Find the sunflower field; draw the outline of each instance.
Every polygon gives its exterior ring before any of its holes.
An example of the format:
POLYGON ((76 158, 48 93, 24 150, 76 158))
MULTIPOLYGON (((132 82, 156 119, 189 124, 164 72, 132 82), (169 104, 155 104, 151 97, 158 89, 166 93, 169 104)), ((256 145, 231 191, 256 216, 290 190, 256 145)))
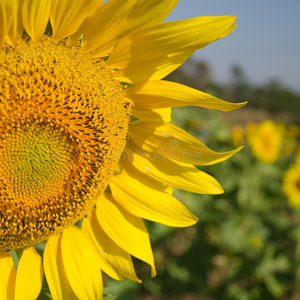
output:
POLYGON ((248 83, 240 67, 233 66, 232 76, 225 86, 214 82, 207 64, 194 61, 192 55, 206 46, 229 35, 237 26, 234 15, 200 16, 172 21, 166 20, 180 0, 0 0, 0 300, 231 300, 300 299, 300 149, 299 96, 274 80, 263 86, 254 86, 248 83))
POLYGON ((244 148, 230 159, 215 165, 203 167, 200 169, 219 179, 226 193, 219 195, 197 195, 175 189, 175 195, 200 219, 195 226, 181 230, 150 222, 147 223, 153 248, 158 274, 154 279, 144 274, 151 274, 139 260, 135 262, 140 277, 143 281, 142 285, 127 281, 120 283, 109 279, 105 281, 106 299, 185 300, 235 299, 239 300, 262 299, 300 299, 300 128, 298 122, 277 120, 269 118, 254 122, 252 108, 249 102, 250 108, 243 108, 248 118, 238 121, 240 111, 228 118, 222 113, 195 108, 173 109, 174 124, 184 129, 216 151, 229 151, 244 144, 244 148))

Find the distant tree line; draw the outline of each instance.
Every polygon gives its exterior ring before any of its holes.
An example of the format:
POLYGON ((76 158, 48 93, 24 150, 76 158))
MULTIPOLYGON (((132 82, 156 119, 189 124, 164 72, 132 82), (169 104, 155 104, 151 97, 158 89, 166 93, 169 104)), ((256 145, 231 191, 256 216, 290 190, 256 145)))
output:
POLYGON ((280 113, 284 112, 292 114, 296 122, 300 122, 299 118, 300 108, 300 94, 284 86, 278 80, 270 80, 267 84, 261 85, 255 85, 250 83, 241 66, 234 65, 231 69, 231 76, 230 81, 226 84, 217 83, 214 79, 209 65, 205 62, 201 62, 190 59, 180 68, 171 73, 166 79, 187 85, 194 88, 204 91, 222 99, 233 102, 248 101, 247 107, 266 110, 271 113, 280 113))

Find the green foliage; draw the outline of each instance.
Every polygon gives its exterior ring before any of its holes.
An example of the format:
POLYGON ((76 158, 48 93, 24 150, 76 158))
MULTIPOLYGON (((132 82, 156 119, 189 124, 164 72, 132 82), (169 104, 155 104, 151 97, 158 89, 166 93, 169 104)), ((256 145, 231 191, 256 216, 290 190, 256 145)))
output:
MULTIPOLYGON (((139 262, 136 265, 144 284, 131 283, 130 288, 127 283, 119 282, 116 295, 119 300, 138 299, 165 300, 170 299, 225 299, 247 300, 258 299, 298 299, 300 278, 300 219, 299 210, 288 207, 288 202, 281 190, 283 172, 293 160, 292 155, 285 155, 273 164, 265 164, 252 156, 249 147, 245 148, 227 161, 212 166, 202 167, 200 169, 216 177, 225 189, 225 193, 221 195, 197 195, 175 189, 175 194, 200 220, 194 227, 175 229, 151 222, 147 222, 153 247, 158 274, 156 278, 146 277, 143 268, 144 264, 139 262), (130 297, 126 296, 130 292, 130 297)), ((227 151, 234 148, 230 140, 230 124, 220 118, 218 113, 194 108, 181 108, 172 112, 177 125, 185 129, 216 151, 227 151)), ((110 286, 112 280, 105 283, 110 286)))

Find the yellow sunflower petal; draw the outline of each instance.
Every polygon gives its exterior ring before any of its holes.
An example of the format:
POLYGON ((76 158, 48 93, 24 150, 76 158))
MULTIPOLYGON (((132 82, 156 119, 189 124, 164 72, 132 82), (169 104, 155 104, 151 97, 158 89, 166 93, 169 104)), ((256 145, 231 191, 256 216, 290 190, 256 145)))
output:
POLYGON ((6 35, 7 35, 11 27, 14 26, 14 22, 16 22, 16 17, 18 9, 18 5, 19 1, 17 0, 3 0, 1 1, 0 2, 0 46, 1 48, 3 44, 6 39, 6 35))
POLYGON ((50 16, 50 20, 52 25, 53 31, 53 40, 61 40, 75 33, 78 29, 84 20, 93 14, 96 9, 101 6, 102 1, 98 0, 52 0, 52 4, 50 16))
POLYGON ((148 110, 150 109, 140 109, 133 107, 132 111, 132 115, 133 115, 143 121, 147 122, 160 123, 164 123, 171 122, 171 107, 164 108, 158 109, 148 110))
POLYGON ((175 198, 167 193, 161 192, 156 184, 156 181, 150 178, 146 181, 143 177, 139 177, 136 173, 122 172, 121 174, 115 175, 110 183, 110 187, 114 198, 121 206, 132 214, 139 217, 170 226, 179 227, 185 227, 190 226, 196 223, 198 219, 182 204, 175 198))
POLYGON ((132 170, 134 173, 136 168, 143 173, 148 175, 157 180, 177 188, 188 191, 201 194, 219 194, 224 192, 220 184, 211 176, 199 170, 192 165, 174 161, 162 156, 157 153, 151 153, 141 149, 134 144, 131 140, 129 140, 126 147, 126 152, 120 163, 126 170, 132 170))
POLYGON ((196 50, 201 48, 227 34, 232 30, 235 17, 231 16, 221 16, 219 17, 200 17, 184 20, 164 23, 146 28, 133 33, 123 38, 116 46, 113 50, 107 62, 110 67, 119 69, 128 68, 139 65, 142 70, 144 62, 169 54, 196 50))
POLYGON ((0 299, 10 300, 14 300, 15 287, 16 273, 15 267, 11 256, 9 253, 4 252, 0 252, 0 271, 1 269, 0 276, 0 299))
POLYGON ((42 37, 49 19, 51 4, 52 1, 30 0, 22 0, 21 13, 23 24, 26 31, 30 36, 33 40, 37 41, 42 37))
POLYGON ((194 52, 194 50, 185 52, 167 54, 157 58, 147 61, 143 62, 142 68, 138 65, 123 69, 117 70, 115 77, 117 80, 130 83, 139 83, 146 80, 158 80, 165 77, 184 63, 194 52))
POLYGON ((112 238, 113 241, 123 249, 134 256, 144 261, 150 265, 152 270, 151 273, 152 277, 156 275, 153 255, 147 230, 141 218, 133 216, 117 204, 110 194, 105 195, 107 196, 101 196, 98 201, 96 213, 100 224, 108 236, 112 238))
POLYGON ((192 88, 173 82, 160 80, 158 81, 155 80, 151 81, 147 81, 136 85, 126 90, 126 95, 134 104, 137 109, 155 109, 169 107, 191 106, 195 106, 219 110, 222 111, 231 111, 242 107, 248 102, 236 103, 232 103, 221 100, 208 94, 192 88))
POLYGON ((89 51, 94 51, 94 54, 104 56, 109 55, 113 46, 123 37, 127 35, 131 32, 137 29, 162 22, 165 18, 172 10, 178 2, 178 0, 128 0, 124 1, 116 0, 111 0, 105 3, 104 3, 84 25, 83 30, 84 34, 85 48, 89 51))
POLYGON ((74 300, 78 299, 71 287, 67 279, 63 264, 62 258, 61 245, 61 235, 57 236, 52 236, 47 242, 44 252, 43 257, 43 262, 45 274, 51 294, 54 300, 62 300, 66 299, 70 300, 74 300))
POLYGON ((221 153, 215 152, 186 132, 178 127, 171 124, 163 124, 158 126, 158 124, 141 122, 131 125, 129 132, 129 135, 138 146, 147 151, 154 151, 168 158, 181 162, 196 165, 209 165, 218 163, 227 159, 244 147, 241 147, 232 151, 221 153))
POLYGON ((122 280, 126 279, 126 278, 111 266, 107 258, 106 259, 107 254, 106 253, 96 239, 92 230, 90 222, 90 216, 89 219, 85 218, 84 219, 82 223, 81 230, 83 234, 87 237, 94 246, 97 251, 99 258, 100 264, 100 268, 108 275, 114 279, 118 280, 122 280))
POLYGON ((95 250, 89 241, 77 227, 73 226, 64 230, 61 243, 63 264, 69 282, 73 290, 79 299, 102 299, 102 278, 99 266, 99 259, 95 250))
POLYGON ((21 20, 21 11, 19 5, 19 0, 14 0, 11 2, 17 2, 16 8, 14 11, 14 16, 13 21, 9 30, 7 34, 7 38, 6 42, 12 45, 21 38, 21 36, 24 30, 24 27, 21 20))
POLYGON ((137 282, 142 282, 137 277, 135 271, 130 255, 116 244, 114 241, 109 238, 100 225, 96 215, 96 210, 93 210, 89 215, 88 219, 84 219, 82 225, 81 229, 86 236, 92 241, 97 250, 101 260, 102 260, 101 269, 111 277, 117 280, 121 280, 130 279, 137 282))
POLYGON ((29 300, 36 299, 41 291, 43 279, 43 273, 42 260, 40 256, 36 251, 34 247, 30 247, 24 249, 21 257, 19 261, 17 270, 16 279, 15 300, 29 300))

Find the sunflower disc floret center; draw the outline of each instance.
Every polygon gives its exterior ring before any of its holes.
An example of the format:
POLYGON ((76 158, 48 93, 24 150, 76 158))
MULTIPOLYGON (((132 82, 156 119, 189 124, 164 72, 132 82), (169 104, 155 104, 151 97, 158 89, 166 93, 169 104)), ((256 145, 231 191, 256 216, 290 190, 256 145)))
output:
POLYGON ((63 191, 71 172, 71 166, 75 163, 74 151, 74 147, 63 133, 57 132, 53 128, 33 123, 26 126, 14 129, 11 133, 7 133, 2 143, 3 147, 0 151, 0 158, 1 162, 0 177, 7 188, 7 192, 15 201, 20 203, 29 201, 38 203, 42 201, 45 201, 63 191))
POLYGON ((46 38, 36 44, 25 40, 14 46, 5 46, 0 51, 0 194, 0 250, 8 251, 33 245, 58 233, 78 220, 94 205, 99 194, 103 192, 113 174, 126 143, 126 138, 130 116, 130 104, 125 100, 123 88, 114 78, 114 73, 106 67, 105 61, 93 58, 89 54, 82 51, 79 45, 57 44, 46 38))

